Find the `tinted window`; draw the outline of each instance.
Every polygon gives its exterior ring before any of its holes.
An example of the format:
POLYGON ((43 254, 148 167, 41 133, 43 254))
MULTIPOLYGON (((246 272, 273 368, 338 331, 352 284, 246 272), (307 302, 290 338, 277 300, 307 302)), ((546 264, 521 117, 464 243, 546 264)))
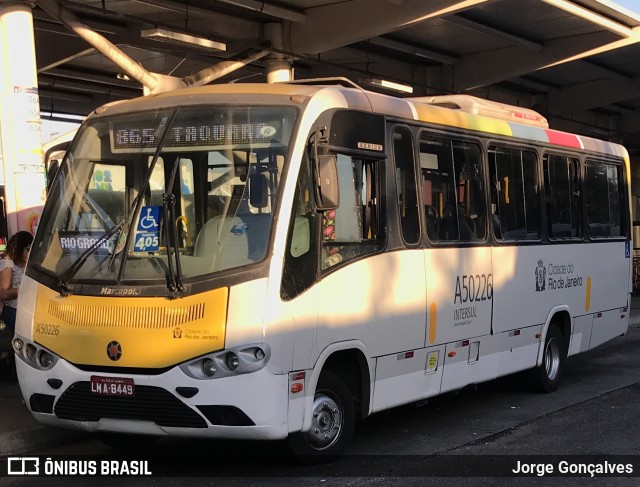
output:
POLYGON ((557 155, 546 155, 544 159, 545 194, 547 229, 550 238, 555 239, 577 238, 581 237, 581 192, 579 159, 570 157, 557 155))
POLYGON ((498 240, 519 240, 538 239, 540 235, 540 199, 537 181, 537 158, 535 152, 522 149, 492 146, 489 150, 489 164, 492 188, 491 196, 493 232, 498 240))
POLYGON ((589 236, 598 238, 619 237, 625 234, 624 221, 624 197, 623 174, 622 166, 618 165, 589 160, 586 166, 587 212, 589 236))
POLYGON ((417 243, 420 237, 419 219, 414 160, 413 145, 413 139, 410 131, 405 128, 397 128, 394 132, 393 137, 394 157, 395 161, 397 194, 403 238, 408 243, 417 243))
POLYGON ((328 210, 323 212, 322 221, 323 244, 322 249, 322 269, 326 269, 340 263, 381 249, 384 244, 382 214, 380 206, 380 185, 379 162, 375 161, 364 160, 343 154, 337 154, 337 161, 340 195, 340 206, 335 210, 328 210))
POLYGON ((440 242, 453 241, 470 242, 484 239, 486 232, 486 211, 481 152, 480 147, 473 143, 445 138, 424 133, 420 137, 420 166, 428 237, 433 241, 440 242))

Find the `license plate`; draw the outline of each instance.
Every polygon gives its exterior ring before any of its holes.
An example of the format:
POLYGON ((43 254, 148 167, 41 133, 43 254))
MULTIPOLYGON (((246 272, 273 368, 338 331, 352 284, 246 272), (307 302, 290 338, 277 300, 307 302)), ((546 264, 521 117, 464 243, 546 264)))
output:
POLYGON ((95 376, 91 376, 90 383, 91 389, 91 393, 104 396, 114 396, 135 397, 135 391, 134 380, 131 378, 109 377, 95 376))

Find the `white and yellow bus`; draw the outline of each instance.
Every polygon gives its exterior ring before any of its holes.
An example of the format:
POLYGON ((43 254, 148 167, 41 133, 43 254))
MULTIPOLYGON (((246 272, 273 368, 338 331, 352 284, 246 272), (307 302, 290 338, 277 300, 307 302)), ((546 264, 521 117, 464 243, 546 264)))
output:
POLYGON ((215 85, 114 103, 98 109, 82 125, 53 180, 21 290, 14 347, 20 384, 27 405, 41 423, 101 433, 110 442, 167 435, 203 437, 289 440, 295 454, 322 462, 343 452, 352 435, 355 421, 377 412, 522 370, 533 388, 549 392, 559 386, 565 358, 591 349, 627 331, 631 280, 629 158, 623 146, 548 129, 544 118, 532 111, 461 96, 401 99, 368 92, 339 79, 304 83, 215 85))

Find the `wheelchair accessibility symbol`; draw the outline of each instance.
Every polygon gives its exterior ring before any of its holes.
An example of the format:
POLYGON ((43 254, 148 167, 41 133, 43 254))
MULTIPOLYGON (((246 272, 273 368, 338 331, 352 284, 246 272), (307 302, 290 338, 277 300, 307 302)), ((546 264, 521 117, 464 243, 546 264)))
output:
POLYGON ((157 232, 159 231, 160 206, 144 206, 141 211, 137 227, 138 231, 157 232))
POLYGON ((159 249, 159 230, 161 206, 146 206, 142 208, 138 221, 136 235, 134 241, 134 251, 139 252, 157 252, 159 249))

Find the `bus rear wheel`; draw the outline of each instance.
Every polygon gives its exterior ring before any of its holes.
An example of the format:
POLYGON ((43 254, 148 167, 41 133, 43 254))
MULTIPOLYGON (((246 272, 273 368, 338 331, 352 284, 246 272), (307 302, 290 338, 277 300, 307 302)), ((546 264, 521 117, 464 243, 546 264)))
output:
POLYGON ((541 364, 530 371, 528 378, 528 382, 533 391, 539 392, 548 393, 555 391, 558 387, 562 378, 563 373, 564 351, 564 341, 562 333, 557 326, 551 325, 547 333, 545 340, 542 360, 541 364))
POLYGON ((309 431, 296 433, 289 436, 289 444, 292 452, 299 461, 306 464, 317 464, 329 462, 340 456, 347 446, 353 434, 355 422, 355 407, 349 389, 341 378, 330 372, 323 372, 319 379, 314 398, 312 413, 312 424, 309 431))

